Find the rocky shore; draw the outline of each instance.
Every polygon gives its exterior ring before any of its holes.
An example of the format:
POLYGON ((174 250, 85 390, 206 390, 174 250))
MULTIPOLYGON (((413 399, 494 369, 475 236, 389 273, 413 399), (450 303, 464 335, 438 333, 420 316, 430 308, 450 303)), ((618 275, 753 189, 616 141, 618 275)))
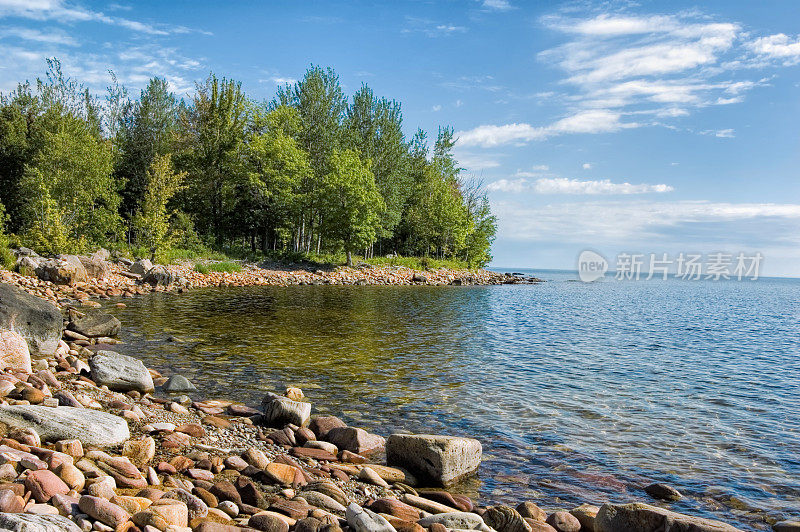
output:
MULTIPOLYGON (((265 394, 260 405, 244 405, 206 397, 181 375, 164 376, 136 359, 113 351, 121 322, 93 308, 96 298, 131 296, 154 290, 195 287, 193 271, 165 269, 162 273, 175 276, 170 283, 143 284, 132 276, 131 266, 110 263, 107 277, 61 284, 11 272, 1 272, 0 293, 0 531, 226 531, 259 530, 273 532, 455 532, 466 530, 509 532, 563 532, 736 531, 731 525, 672 512, 662 507, 642 503, 583 505, 570 509, 542 509, 533 501, 508 501, 508 505, 483 506, 450 487, 480 469, 482 443, 469 437, 410 434, 375 435, 330 416, 317 416, 299 388, 265 394)), ((647 492, 661 502, 682 497, 670 486, 652 485, 647 492)), ((784 522, 773 526, 777 531, 800 531, 800 524, 784 522)))

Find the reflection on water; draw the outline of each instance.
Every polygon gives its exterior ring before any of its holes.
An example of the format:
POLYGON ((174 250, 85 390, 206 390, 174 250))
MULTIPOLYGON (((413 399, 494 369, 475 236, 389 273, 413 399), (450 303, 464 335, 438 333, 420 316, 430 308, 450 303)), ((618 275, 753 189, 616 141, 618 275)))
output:
POLYGON ((178 372, 195 381, 204 396, 226 397, 257 405, 264 393, 297 384, 314 403, 315 412, 338 414, 348 422, 385 434, 397 429, 476 436, 483 442, 486 455, 478 488, 483 501, 534 499, 550 507, 577 503, 647 499, 640 488, 653 481, 669 482, 689 496, 672 508, 724 519, 746 528, 759 528, 765 518, 796 515, 800 500, 800 445, 798 441, 800 313, 800 281, 766 280, 755 282, 602 282, 588 285, 566 281, 566 275, 551 274, 551 282, 536 286, 463 287, 352 287, 330 286, 205 289, 182 294, 160 294, 126 301, 128 308, 111 310, 124 322, 124 350, 169 373, 178 372))

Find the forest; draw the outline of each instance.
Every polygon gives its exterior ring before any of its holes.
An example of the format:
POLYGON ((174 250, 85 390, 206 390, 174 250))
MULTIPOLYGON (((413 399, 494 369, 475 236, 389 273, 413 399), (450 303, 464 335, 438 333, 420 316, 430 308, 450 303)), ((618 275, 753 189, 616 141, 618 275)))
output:
POLYGON ((216 252, 252 258, 337 254, 352 265, 354 256, 368 259, 390 254, 458 261, 472 267, 487 265, 497 225, 481 182, 467 176, 452 154, 456 140, 452 127, 440 127, 433 141, 420 128, 410 137, 405 134, 400 102, 376 95, 365 83, 351 97, 345 94, 335 70, 311 65, 299 81, 281 86, 271 100, 258 101, 248 96, 237 81, 211 74, 186 98, 172 93, 166 80, 154 76, 138 95, 131 94, 110 71, 106 95, 94 95, 84 84, 66 75, 57 59, 48 60, 46 74, 35 82, 22 82, 9 94, 0 94, 0 252, 8 256, 10 246, 27 246, 42 254, 79 253, 100 246, 158 260, 177 255, 169 250, 197 253, 216 252))

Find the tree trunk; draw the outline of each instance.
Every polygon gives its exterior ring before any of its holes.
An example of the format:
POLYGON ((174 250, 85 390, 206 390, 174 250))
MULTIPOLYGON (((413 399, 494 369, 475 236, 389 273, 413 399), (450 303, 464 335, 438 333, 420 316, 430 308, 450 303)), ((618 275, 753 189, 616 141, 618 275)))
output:
POLYGON ((352 255, 351 251, 349 249, 346 251, 347 261, 347 265, 348 267, 352 267, 353 266, 352 255))

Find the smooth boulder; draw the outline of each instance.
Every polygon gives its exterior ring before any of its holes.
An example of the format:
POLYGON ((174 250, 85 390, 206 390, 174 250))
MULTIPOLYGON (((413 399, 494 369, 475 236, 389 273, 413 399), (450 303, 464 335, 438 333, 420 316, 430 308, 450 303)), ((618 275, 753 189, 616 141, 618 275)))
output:
POLYGON ((11 330, 21 335, 27 342, 32 355, 53 355, 58 347, 62 335, 63 325, 63 319, 61 313, 56 306, 46 301, 9 284, 0 284, 0 328, 11 330))
POLYGON ((106 385, 112 390, 125 392, 133 390, 141 392, 150 392, 154 390, 154 384, 150 373, 141 361, 135 358, 112 351, 98 351, 89 361, 92 379, 99 385, 106 385))
POLYGON ((306 402, 296 401, 274 394, 268 393, 262 401, 262 422, 269 426, 282 427, 288 424, 293 424, 299 426, 306 426, 309 422, 311 411, 311 404, 306 402))
POLYGON ((482 448, 480 441, 470 438, 435 435, 409 434, 394 434, 387 440, 386 447, 387 464, 399 466, 407 469, 423 480, 445 486, 476 471, 481 462, 482 448))
POLYGON ((177 276, 163 265, 156 265, 144 274, 142 278, 143 282, 156 286, 159 285, 169 287, 177 281, 177 276))
POLYGON ((81 532, 81 528, 67 518, 59 515, 40 515, 26 514, 0 513, 0 530, 11 532, 81 532))
POLYGON ((148 272, 153 266, 152 262, 148 259, 140 259, 131 264, 128 271, 131 273, 142 276, 148 272))
POLYGON ((352 502, 347 508, 345 513, 347 522, 350 528, 356 532, 396 532, 393 526, 382 516, 367 509, 361 507, 352 502))
POLYGON ((25 339, 19 333, 5 329, 0 329, 0 369, 10 368, 14 370, 20 370, 30 374, 32 372, 30 353, 28 345, 25 339))
POLYGON ((68 329, 88 337, 112 337, 117 336, 121 328, 121 324, 120 320, 110 314, 98 312, 88 314, 83 317, 77 317, 69 322, 68 329))
POLYGON ((681 514, 657 507, 641 503, 632 503, 628 504, 604 504, 600 509, 595 520, 595 527, 598 532, 650 532, 656 530, 668 530, 672 532, 742 532, 738 529, 722 522, 681 514))
POLYGON ((121 444, 130 438, 128 424, 122 417, 96 410, 63 406, 55 407, 32 405, 1 405, 0 410, 0 421, 13 429, 34 429, 43 441, 54 441, 78 439, 85 446, 107 447, 121 444))
POLYGON ((197 388, 185 377, 181 375, 172 375, 162 387, 165 392, 173 393, 190 392, 197 391, 197 388))

